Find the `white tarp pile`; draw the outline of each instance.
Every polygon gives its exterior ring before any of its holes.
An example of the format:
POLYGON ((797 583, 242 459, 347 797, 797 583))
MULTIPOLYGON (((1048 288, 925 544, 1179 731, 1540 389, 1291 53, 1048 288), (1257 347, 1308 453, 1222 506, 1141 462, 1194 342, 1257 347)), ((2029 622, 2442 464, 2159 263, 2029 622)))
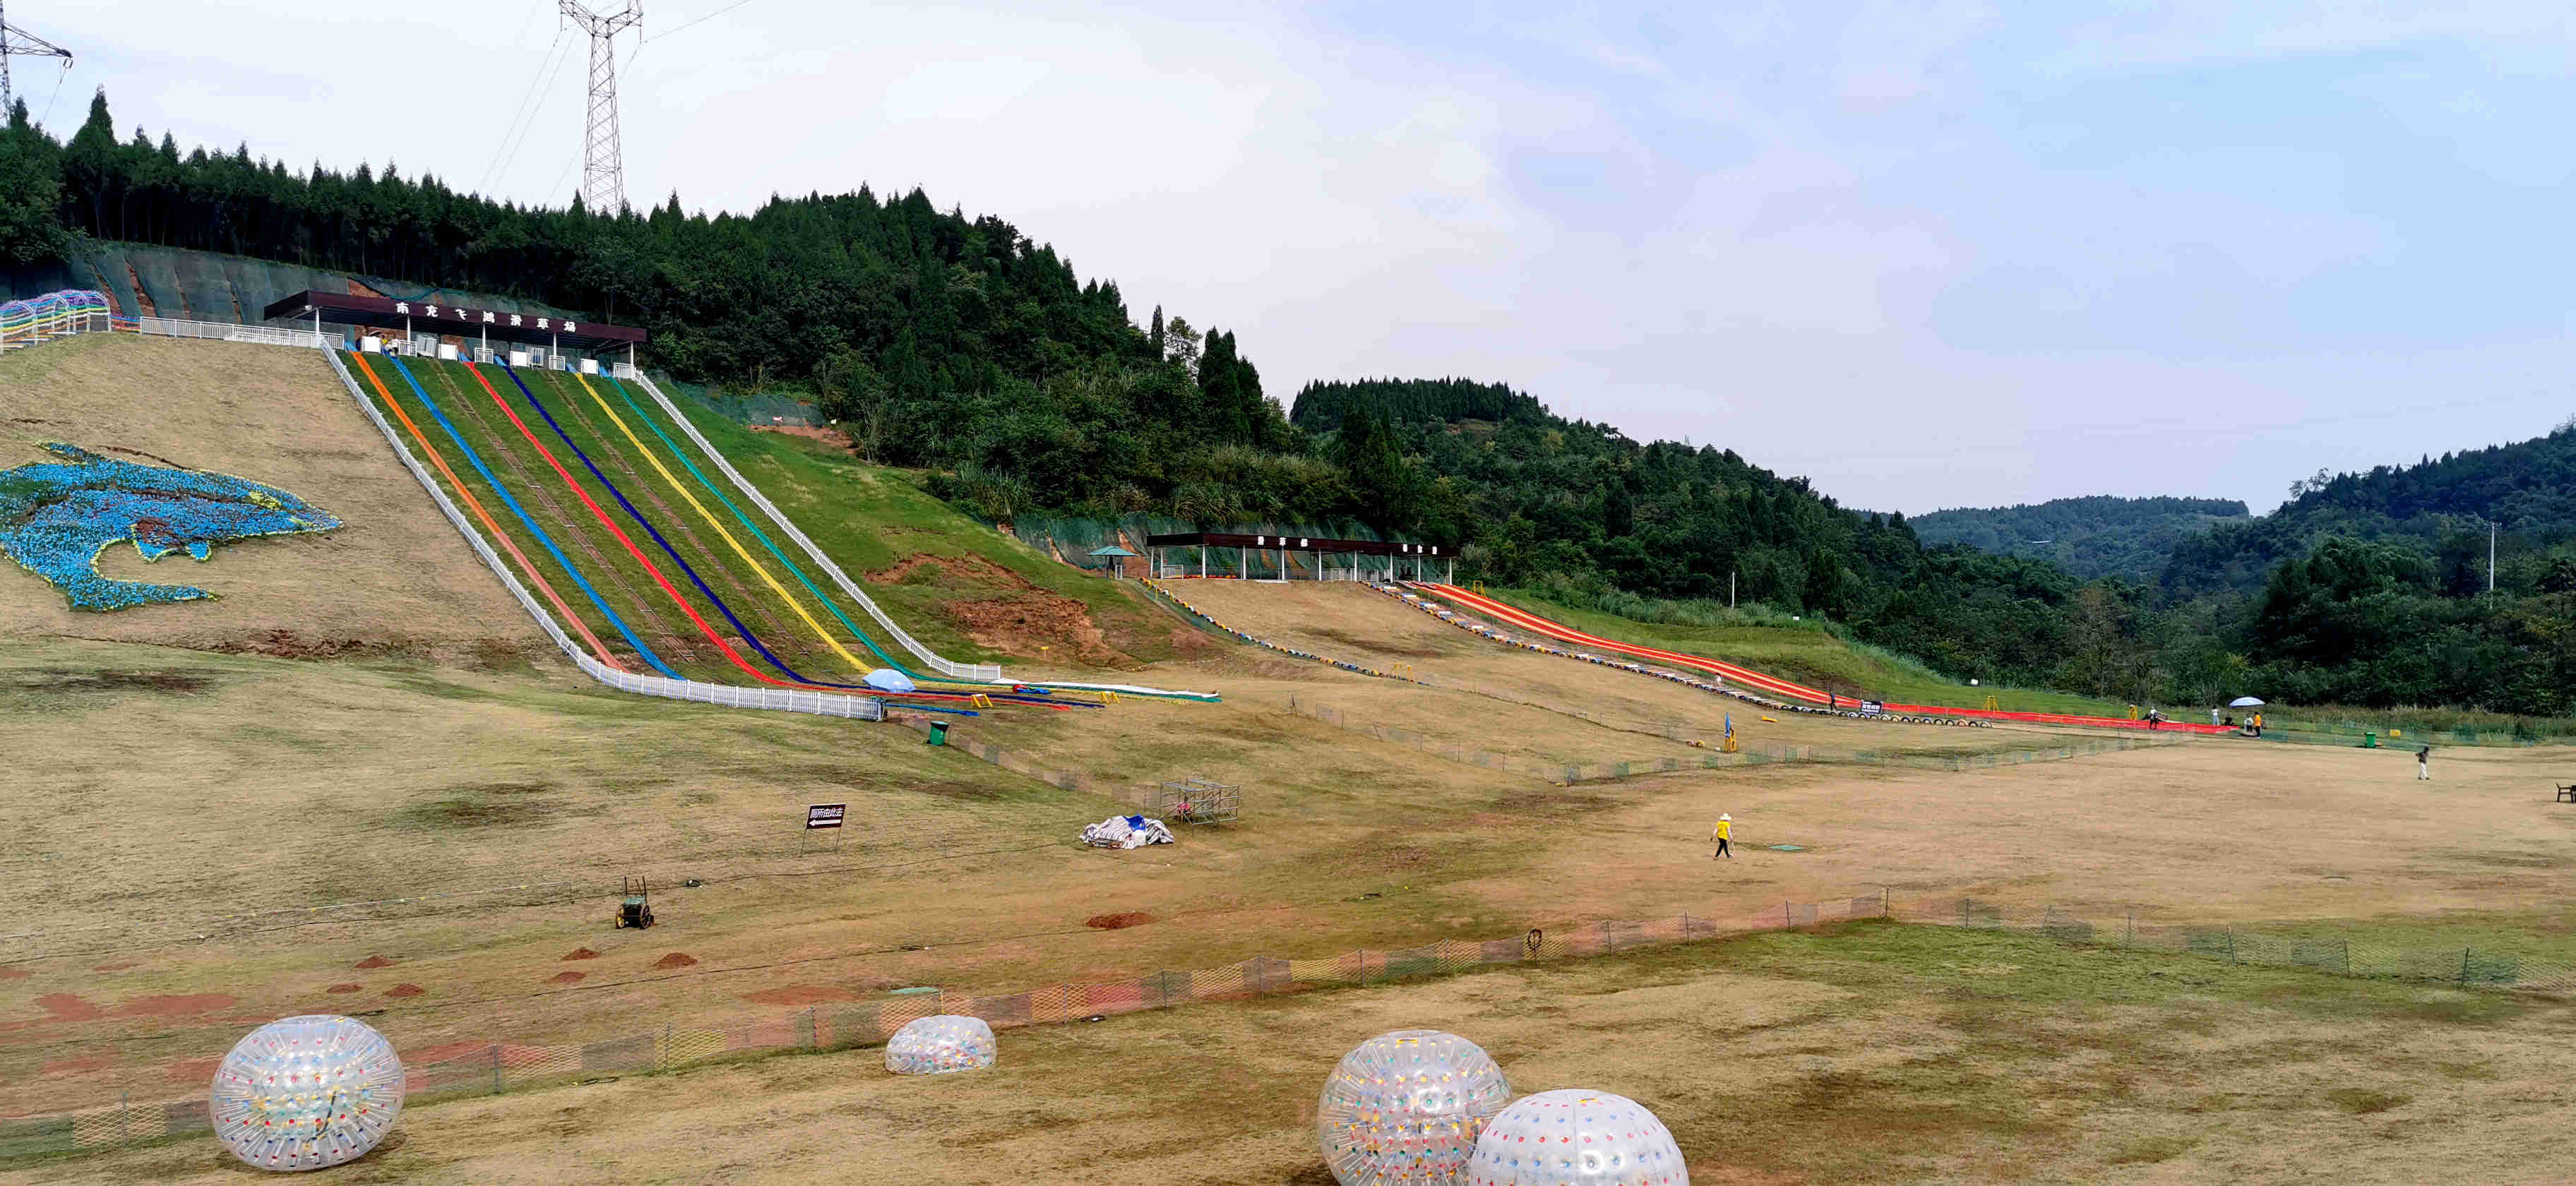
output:
POLYGON ((1081 834, 1082 843, 1094 847, 1130 849, 1149 844, 1174 844, 1173 835, 1162 821, 1139 815, 1111 817, 1099 823, 1085 826, 1081 834))

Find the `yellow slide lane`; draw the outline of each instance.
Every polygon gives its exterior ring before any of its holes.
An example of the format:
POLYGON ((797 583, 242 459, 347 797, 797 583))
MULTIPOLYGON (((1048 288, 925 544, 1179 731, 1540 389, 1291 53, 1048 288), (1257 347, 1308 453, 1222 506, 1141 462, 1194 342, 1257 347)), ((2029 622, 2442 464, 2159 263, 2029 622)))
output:
POLYGON ((703 504, 694 497, 658 457, 654 450, 644 444, 627 423, 596 391, 580 373, 576 372, 571 375, 590 398, 666 482, 807 626, 844 661, 863 674, 878 666, 862 660, 849 651, 807 611, 703 504))

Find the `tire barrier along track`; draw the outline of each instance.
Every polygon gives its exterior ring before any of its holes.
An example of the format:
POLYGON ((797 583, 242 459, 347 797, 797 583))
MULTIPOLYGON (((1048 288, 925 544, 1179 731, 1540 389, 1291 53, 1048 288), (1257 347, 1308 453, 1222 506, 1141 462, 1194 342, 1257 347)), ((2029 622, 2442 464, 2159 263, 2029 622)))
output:
MULTIPOLYGON (((1625 644, 1579 631, 1485 596, 1452 586, 1408 581, 1406 585, 1454 601, 1474 611, 1554 638, 1621 653, 1710 671, 1777 694, 1817 702, 1834 703, 1836 696, 1717 660, 1687 654, 1625 644)), ((2142 730, 2188 734, 2215 735, 2230 732, 2226 727, 2168 720, 2158 725, 2145 721, 2096 716, 1973 709, 1888 702, 1883 709, 1889 713, 2142 730)))
POLYGON ((779 711, 791 711, 874 721, 884 719, 883 703, 875 698, 808 692, 776 691, 644 676, 614 668, 585 653, 541 605, 483 539, 363 392, 337 350, 324 348, 321 353, 363 415, 380 432, 397 457, 477 555, 558 648, 588 676, 620 690, 676 700, 779 711))

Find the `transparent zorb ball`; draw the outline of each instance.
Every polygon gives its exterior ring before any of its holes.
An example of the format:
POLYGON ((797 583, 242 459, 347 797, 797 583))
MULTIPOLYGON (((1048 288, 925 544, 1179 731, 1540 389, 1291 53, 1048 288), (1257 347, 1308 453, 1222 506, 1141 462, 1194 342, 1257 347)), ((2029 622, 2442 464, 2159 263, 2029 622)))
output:
POLYGON ((1340 1186, 1449 1186, 1461 1182, 1480 1130, 1509 1100, 1510 1088, 1498 1065, 1474 1042, 1437 1030, 1402 1030, 1368 1039, 1345 1055, 1325 1083, 1318 1106, 1318 1140, 1330 1169, 1340 1186))
POLYGON ((291 1171, 327 1168, 363 1157, 388 1135, 401 1111, 405 1094, 405 1072, 391 1044, 372 1027, 346 1016, 306 1014, 265 1024, 244 1038, 222 1059, 210 1089, 210 1115, 217 1138, 244 1163, 265 1170, 291 1171))
POLYGON ((1518 1100, 1493 1118, 1476 1141, 1473 1160, 1460 1181, 1468 1186, 1557 1186, 1565 1182, 1586 1186, 1688 1186, 1689 1176, 1681 1154, 1667 1128, 1648 1109, 1620 1095, 1583 1089, 1540 1092, 1518 1100))
POLYGON ((886 1046, 885 1063, 888 1070, 898 1074, 934 1074, 985 1069, 995 1065, 998 1048, 991 1028, 982 1018, 960 1015, 939 1015, 913 1020, 897 1030, 886 1046))

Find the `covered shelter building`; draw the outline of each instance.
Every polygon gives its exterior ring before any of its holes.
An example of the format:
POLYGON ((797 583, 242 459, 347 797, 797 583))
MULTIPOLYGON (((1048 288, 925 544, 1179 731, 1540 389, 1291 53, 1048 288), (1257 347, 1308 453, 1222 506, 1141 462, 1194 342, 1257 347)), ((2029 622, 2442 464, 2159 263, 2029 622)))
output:
POLYGON ((1233 577, 1280 582, 1297 579, 1297 568, 1305 568, 1308 579, 1319 581, 1417 581, 1454 584, 1455 547, 1419 542, 1344 539, 1266 534, 1190 532, 1148 535, 1149 571, 1160 579, 1233 577), (1234 552, 1231 572, 1224 572, 1211 563, 1212 554, 1222 560, 1226 551, 1234 552), (1255 575, 1265 565, 1272 576, 1255 575))

